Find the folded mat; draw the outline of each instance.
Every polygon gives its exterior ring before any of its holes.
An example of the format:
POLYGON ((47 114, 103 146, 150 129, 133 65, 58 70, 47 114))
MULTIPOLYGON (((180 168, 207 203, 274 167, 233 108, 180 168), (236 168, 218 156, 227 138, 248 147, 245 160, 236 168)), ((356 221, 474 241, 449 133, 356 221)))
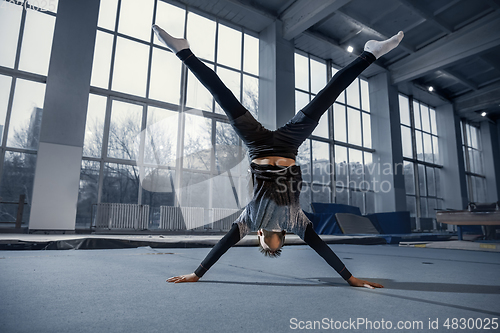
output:
POLYGON ((336 213, 335 216, 340 227, 344 234, 379 234, 379 233, 373 224, 368 218, 352 214, 346 213, 336 213))

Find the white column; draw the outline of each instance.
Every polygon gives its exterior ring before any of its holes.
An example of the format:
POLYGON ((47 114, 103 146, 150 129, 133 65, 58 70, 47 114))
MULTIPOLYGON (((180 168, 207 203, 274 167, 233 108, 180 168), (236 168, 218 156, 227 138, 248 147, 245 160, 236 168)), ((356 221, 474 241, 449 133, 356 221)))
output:
POLYGON ((439 130, 439 149, 440 157, 443 167, 441 174, 440 186, 444 201, 444 209, 463 209, 467 207, 468 200, 467 195, 467 186, 465 172, 465 163, 462 148, 462 141, 460 127, 460 118, 454 114, 453 106, 450 104, 445 104, 436 108, 437 126, 439 130))
POLYGON ((481 137, 483 157, 483 172, 486 177, 486 202, 495 202, 499 200, 500 180, 500 158, 499 137, 496 125, 487 121, 482 121, 480 130, 481 132, 481 137))
POLYGON ((283 125, 295 115, 295 94, 294 71, 294 47, 293 42, 285 40, 282 36, 282 22, 275 21, 260 33, 259 37, 260 41, 259 48, 259 72, 260 76, 259 87, 259 111, 258 120, 267 128, 273 130, 283 125))
POLYGON ((373 161, 378 167, 374 169, 374 173, 372 179, 379 184, 378 193, 375 194, 375 212, 382 212, 406 211, 406 195, 403 171, 403 160, 398 95, 397 89, 391 84, 389 74, 384 72, 377 75, 369 79, 370 104, 372 133, 372 143, 373 147, 376 151, 373 155, 373 161))

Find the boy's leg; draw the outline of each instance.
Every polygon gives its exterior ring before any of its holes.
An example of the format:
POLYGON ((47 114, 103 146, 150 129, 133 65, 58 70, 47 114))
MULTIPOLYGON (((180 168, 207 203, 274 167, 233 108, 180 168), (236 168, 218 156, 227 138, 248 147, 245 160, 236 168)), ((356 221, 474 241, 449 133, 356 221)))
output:
POLYGON ((189 48, 188 42, 184 39, 180 39, 174 38, 154 24, 153 29, 161 41, 174 52, 185 65, 210 92, 229 118, 231 124, 237 133, 246 144, 251 143, 260 134, 267 131, 248 111, 237 99, 229 89, 224 84, 213 70, 209 68, 195 56, 189 48))
POLYGON ((337 72, 327 84, 315 97, 312 101, 301 110, 304 114, 315 121, 319 121, 324 112, 331 106, 342 92, 372 63, 376 60, 374 55, 366 51, 365 51, 348 65, 337 72))
POLYGON ((310 136, 318 124, 319 120, 324 113, 335 101, 342 91, 346 89, 357 77, 357 76, 373 62, 375 58, 370 52, 364 52, 347 66, 337 72, 333 78, 328 83, 315 97, 310 103, 301 110, 286 124, 278 129, 278 135, 295 147, 299 147, 305 139, 310 136))
POLYGON ((232 126, 238 135, 249 149, 253 142, 265 137, 270 131, 265 129, 252 115, 236 98, 220 79, 214 71, 209 68, 194 55, 190 49, 184 49, 177 53, 177 55, 198 79, 210 92, 227 115, 232 126))
POLYGON ((396 47, 404 36, 403 31, 384 41, 377 41, 371 40, 366 43, 364 48, 364 52, 348 65, 337 72, 328 83, 325 88, 321 90, 309 104, 301 110, 305 114, 310 118, 314 120, 319 121, 324 112, 331 106, 342 92, 373 62, 396 47))
POLYGON ((241 104, 233 94, 224 84, 214 71, 208 67, 195 56, 190 49, 183 49, 176 54, 177 56, 195 76, 210 92, 217 102, 225 112, 231 121, 241 116, 247 112, 246 108, 241 105, 241 104))
POLYGON ((278 130, 280 134, 286 137, 293 144, 297 147, 313 132, 323 114, 335 101, 342 92, 372 63, 378 58, 391 50, 397 46, 403 37, 403 33, 401 32, 387 40, 379 42, 377 41, 368 41, 365 45, 365 51, 348 65, 337 72, 328 83, 315 97, 311 102, 300 111, 285 125, 278 130))

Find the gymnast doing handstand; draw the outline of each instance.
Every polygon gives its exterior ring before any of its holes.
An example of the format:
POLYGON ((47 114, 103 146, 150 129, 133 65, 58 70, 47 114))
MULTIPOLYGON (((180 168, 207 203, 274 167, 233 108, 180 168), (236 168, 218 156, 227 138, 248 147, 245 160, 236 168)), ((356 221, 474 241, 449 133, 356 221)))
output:
POLYGON ((236 98, 222 82, 215 72, 202 63, 191 51, 187 40, 172 37, 157 25, 153 25, 153 29, 158 38, 175 54, 210 92, 229 118, 230 124, 247 147, 251 162, 250 167, 253 185, 253 198, 233 224, 231 229, 213 248, 193 273, 169 278, 167 282, 197 282, 224 253, 251 231, 257 231, 260 250, 268 257, 278 257, 285 240, 285 234, 292 231, 313 249, 352 286, 371 288, 384 288, 380 284, 358 279, 351 274, 343 263, 324 241, 315 232, 311 221, 306 216, 299 205, 300 187, 302 182, 301 169, 295 162, 299 147, 309 136, 318 124, 321 117, 343 91, 373 62, 396 47, 404 36, 403 31, 384 41, 369 40, 364 47, 364 52, 344 68, 338 71, 322 90, 314 98, 310 103, 297 113, 288 123, 273 131, 264 128, 236 98))

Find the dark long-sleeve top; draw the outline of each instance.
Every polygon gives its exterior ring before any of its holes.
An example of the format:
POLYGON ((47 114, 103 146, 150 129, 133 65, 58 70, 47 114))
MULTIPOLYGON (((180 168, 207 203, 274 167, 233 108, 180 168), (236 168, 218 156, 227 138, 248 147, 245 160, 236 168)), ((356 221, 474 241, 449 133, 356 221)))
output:
MULTIPOLYGON (((347 281, 352 275, 338 257, 322 239, 317 234, 313 229, 312 224, 309 224, 306 229, 305 234, 304 241, 313 249, 333 268, 347 281)), ((201 278, 210 267, 231 247, 240 241, 240 233, 238 224, 234 223, 230 231, 213 247, 213 248, 195 271, 194 273, 201 278)))
POLYGON ((343 263, 324 241, 314 231, 312 223, 303 212, 299 204, 300 188, 302 180, 300 166, 294 165, 289 167, 262 165, 251 163, 252 180, 253 184, 253 198, 239 217, 233 224, 231 229, 214 247, 196 270, 195 274, 200 277, 230 248, 251 231, 262 229, 273 231, 287 230, 296 234, 312 248, 333 268, 346 280, 352 276, 343 263))

